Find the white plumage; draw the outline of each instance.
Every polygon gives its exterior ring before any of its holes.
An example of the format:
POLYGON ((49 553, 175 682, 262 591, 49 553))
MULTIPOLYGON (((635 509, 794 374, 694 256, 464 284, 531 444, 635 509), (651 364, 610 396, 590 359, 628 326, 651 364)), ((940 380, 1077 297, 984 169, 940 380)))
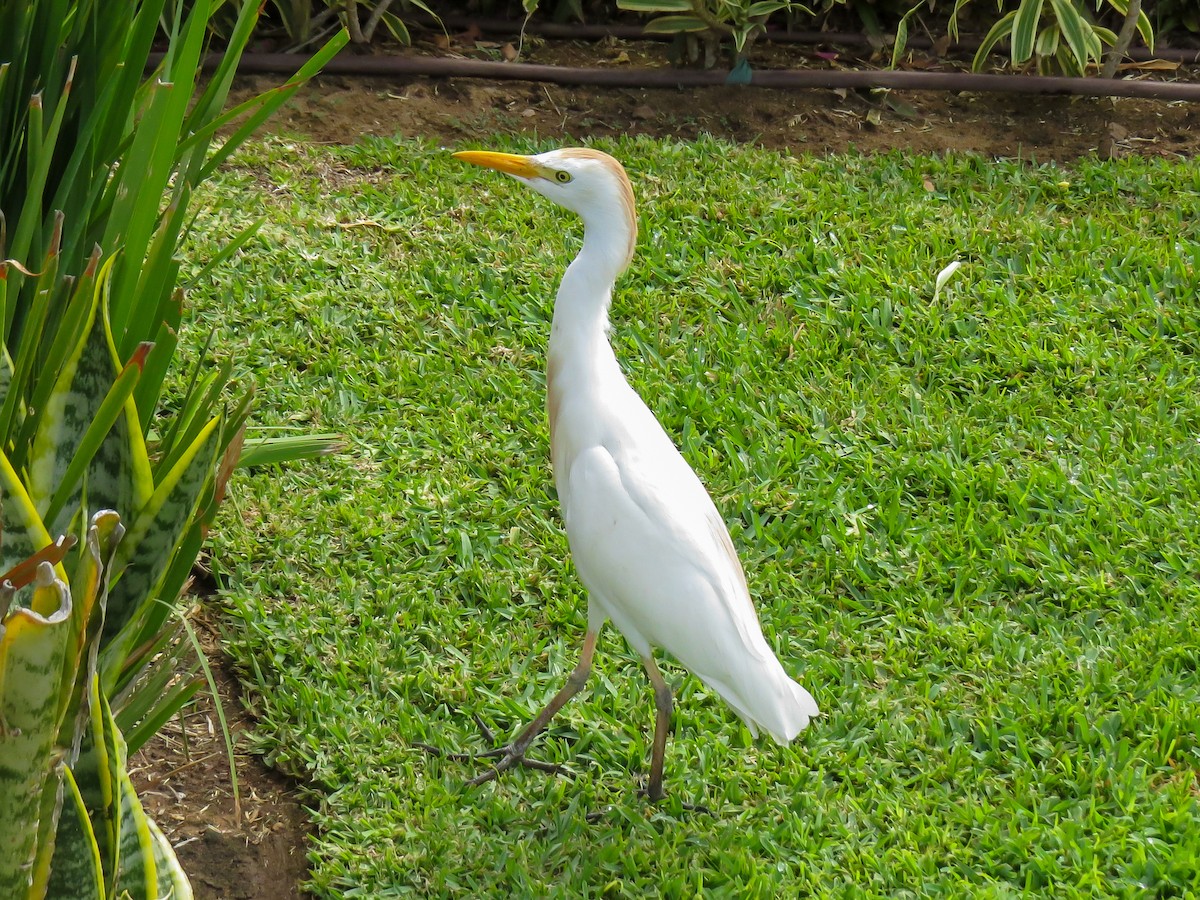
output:
POLYGON ((642 658, 655 689, 657 720, 648 793, 654 800, 662 796, 662 766, 672 698, 653 661, 652 648, 663 648, 726 700, 756 735, 760 728, 785 745, 819 713, 812 696, 788 676, 764 639, 729 533, 706 490, 652 414, 624 378, 606 336, 612 286, 632 257, 637 231, 632 189, 622 166, 610 156, 590 149, 566 149, 530 156, 471 151, 455 154, 466 161, 506 172, 584 219, 584 245, 565 273, 557 295, 548 353, 547 402, 556 485, 575 566, 589 594, 588 629, 580 662, 561 692, 512 743, 498 752, 497 765, 474 780, 479 783, 520 762, 536 734, 587 679, 598 629, 610 618, 642 658))

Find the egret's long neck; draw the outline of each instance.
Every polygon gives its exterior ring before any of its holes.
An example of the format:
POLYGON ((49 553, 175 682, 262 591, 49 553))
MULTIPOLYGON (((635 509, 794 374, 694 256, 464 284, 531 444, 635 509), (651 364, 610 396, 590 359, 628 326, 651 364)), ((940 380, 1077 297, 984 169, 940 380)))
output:
POLYGON ((586 221, 583 247, 564 274, 556 299, 549 348, 550 364, 589 360, 612 355, 607 340, 608 312, 614 281, 627 267, 636 234, 625 215, 609 215, 586 221))
POLYGON ((637 227, 632 191, 619 165, 613 196, 584 215, 584 240, 582 249, 566 270, 557 294, 547 357, 547 408, 551 438, 551 450, 560 496, 565 499, 568 488, 565 479, 570 469, 570 458, 582 448, 571 437, 572 429, 559 429, 560 415, 568 399, 625 383, 607 336, 608 312, 614 283, 630 262, 636 241, 637 227))
POLYGON ((583 248, 564 274, 556 299, 547 357, 547 409, 551 438, 551 452, 561 498, 568 489, 564 481, 572 453, 579 452, 558 428, 560 413, 567 398, 591 391, 604 391, 609 385, 623 383, 623 376, 607 337, 608 311, 614 282, 628 264, 635 233, 628 229, 616 230, 587 223, 583 248))

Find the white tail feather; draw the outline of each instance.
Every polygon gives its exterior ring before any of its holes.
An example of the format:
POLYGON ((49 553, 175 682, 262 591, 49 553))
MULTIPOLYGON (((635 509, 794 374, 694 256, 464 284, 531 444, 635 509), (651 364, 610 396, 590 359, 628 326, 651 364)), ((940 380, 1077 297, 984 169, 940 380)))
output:
POLYGON ((814 698, 799 684, 790 678, 773 655, 766 667, 769 671, 758 670, 748 684, 733 686, 723 683, 697 672, 702 681, 719 694, 749 727, 753 735, 757 736, 759 728, 768 733, 778 743, 786 746, 820 713, 814 698))

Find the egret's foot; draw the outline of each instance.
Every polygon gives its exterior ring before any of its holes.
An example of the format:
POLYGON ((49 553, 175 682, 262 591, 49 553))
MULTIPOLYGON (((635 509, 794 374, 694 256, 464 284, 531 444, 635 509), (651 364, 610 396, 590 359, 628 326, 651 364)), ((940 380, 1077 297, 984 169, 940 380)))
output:
MULTIPOLYGON (((637 796, 646 798, 652 803, 657 804, 663 801, 666 797, 665 792, 661 790, 661 785, 656 797, 649 788, 642 788, 637 791, 637 796)), ((715 815, 711 809, 701 804, 694 804, 686 802, 680 802, 679 805, 683 810, 711 816, 715 815)))
POLYGON ((657 803, 663 800, 666 796, 665 792, 660 784, 656 785, 652 784, 648 786, 637 789, 637 796, 647 799, 652 803, 657 803))
POLYGON ((520 766, 554 774, 558 774, 561 770, 560 765, 526 758, 522 749, 518 749, 513 743, 505 746, 478 754, 473 758, 478 759, 493 759, 497 760, 488 769, 466 782, 470 786, 477 786, 495 779, 503 772, 515 766, 520 766))
MULTIPOLYGON (((470 786, 476 786, 495 779, 500 773, 518 765, 524 767, 555 774, 562 770, 558 764, 525 758, 525 748, 519 748, 513 743, 477 753, 450 752, 423 742, 415 741, 409 743, 434 757, 460 762, 474 762, 479 760, 492 759, 498 760, 490 768, 465 783, 470 786)), ((496 740, 495 735, 477 714, 473 717, 486 743, 494 744, 496 740)))
MULTIPOLYGON (((433 745, 419 741, 410 741, 410 745, 417 748, 434 757, 462 762, 472 761, 479 756, 487 756, 497 754, 496 750, 488 751, 482 754, 476 754, 446 751, 433 745)), ((494 735, 491 731, 477 714, 472 714, 476 724, 480 729, 487 743, 495 743, 494 735)))
MULTIPOLYGON (((495 748, 476 755, 476 759, 495 758, 499 760, 494 766, 466 783, 471 786, 476 786, 496 778, 502 772, 516 765, 558 775, 562 768, 556 764, 525 758, 525 748, 518 748, 514 742, 501 747, 495 748)), ((474 719, 486 743, 492 744, 496 742, 495 734, 478 715, 474 714, 474 719)))

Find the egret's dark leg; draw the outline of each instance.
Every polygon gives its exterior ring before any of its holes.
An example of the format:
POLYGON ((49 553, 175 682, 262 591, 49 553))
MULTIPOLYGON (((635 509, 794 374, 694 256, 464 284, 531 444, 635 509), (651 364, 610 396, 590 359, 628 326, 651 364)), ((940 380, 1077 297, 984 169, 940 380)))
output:
POLYGON ((564 685, 532 722, 528 724, 510 744, 494 752, 499 758, 489 769, 469 781, 472 786, 481 784, 494 779, 502 772, 517 764, 524 764, 524 754, 532 742, 562 707, 585 686, 590 673, 598 632, 590 629, 586 634, 578 664, 568 677, 564 685))
POLYGON ((650 777, 647 792, 648 798, 652 801, 658 801, 665 796, 662 784, 665 752, 672 711, 672 693, 670 688, 662 677, 652 657, 647 656, 643 662, 654 690, 656 713, 655 733, 653 741, 650 777))

